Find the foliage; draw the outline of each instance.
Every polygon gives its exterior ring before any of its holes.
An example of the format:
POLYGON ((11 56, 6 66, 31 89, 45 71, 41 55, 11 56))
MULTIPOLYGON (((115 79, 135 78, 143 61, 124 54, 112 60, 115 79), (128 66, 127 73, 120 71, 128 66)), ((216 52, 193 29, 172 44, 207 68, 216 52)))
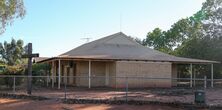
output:
POLYGON ((207 0, 203 5, 202 9, 201 9, 205 14, 206 12, 206 15, 205 19, 201 22, 203 23, 204 35, 206 37, 218 39, 222 39, 222 10, 222 0, 207 0))
MULTIPOLYGON (((0 54, 1 62, 0 62, 2 66, 1 67, 1 74, 6 75, 21 75, 25 72, 23 72, 24 69, 24 61, 21 57, 24 52, 23 46, 23 42, 22 40, 18 40, 12 39, 10 43, 9 43, 5 41, 4 44, 0 43, 0 54), (19 65, 22 64, 23 64, 23 65, 19 65)), ((0 82, 2 82, 9 87, 12 87, 13 85, 13 78, 12 78, 7 77, 1 80, 4 80, 0 82)), ((16 85, 20 85, 23 79, 24 78, 16 78, 16 85)))
MULTIPOLYGON (((33 76, 45 76, 50 75, 50 66, 51 65, 47 64, 43 63, 45 64, 35 64, 32 66, 33 70, 32 73, 33 71, 33 76)), ((40 78, 36 77, 38 78, 33 78, 32 82, 34 83, 32 84, 40 85, 44 85, 46 80, 46 78, 40 78)))
MULTIPOLYGON (((6 66, 2 74, 5 75, 11 75, 15 76, 22 75, 24 72, 24 67, 22 66, 6 66)), ((13 78, 11 77, 4 77, 3 81, 4 79, 4 84, 11 88, 13 87, 13 78)), ((15 81, 16 85, 20 85, 21 84, 23 79, 21 78, 17 78, 15 81)))
POLYGON ((139 38, 135 37, 128 36, 129 38, 137 42, 138 44, 145 45, 144 43, 146 43, 144 41, 139 38))
POLYGON ((0 59, 0 74, 3 72, 6 66, 6 64, 2 61, 0 59))
POLYGON ((0 56, 2 60, 3 61, 7 64, 11 66, 18 64, 22 62, 22 57, 21 59, 23 52, 24 54, 23 41, 21 40, 17 40, 17 41, 14 39, 12 39, 10 43, 9 43, 5 41, 4 44, 0 43, 0 56))
POLYGON ((193 38, 200 37, 201 35, 200 28, 201 30, 202 26, 199 22, 195 22, 191 20, 194 18, 185 18, 187 19, 182 19, 177 22, 176 23, 172 25, 170 29, 166 31, 163 31, 159 28, 155 28, 152 32, 148 32, 147 36, 145 40, 145 44, 150 47, 163 52, 172 54, 174 53, 174 49, 184 44, 188 41, 193 38))
MULTIPOLYGON (((142 40, 144 45, 153 48, 160 51, 178 56, 203 59, 210 60, 220 61, 222 62, 222 30, 222 0, 207 0, 199 11, 192 16, 187 18, 182 19, 172 25, 170 29, 166 31, 161 30, 160 28, 156 28, 152 31, 147 34, 146 38, 142 40)), ((218 64, 214 66, 215 76, 218 77, 222 77, 222 69, 220 64, 218 64)), ((198 65, 200 66, 194 67, 198 70, 202 71, 203 66, 198 65)), ((207 69, 205 74, 210 73, 210 69, 207 69)))
POLYGON ((33 75, 36 76, 42 76, 45 75, 43 76, 49 75, 50 69, 50 65, 45 63, 43 64, 34 64, 33 67, 33 75))
POLYGON ((23 0, 0 0, 0 34, 1 34, 5 31, 5 27, 9 24, 11 24, 15 18, 23 18, 25 14, 25 10, 23 0))
MULTIPOLYGON (((222 62, 222 57, 221 59, 222 53, 222 6, 222 0, 207 0, 203 5, 202 9, 191 17, 189 18, 196 24, 200 24, 201 28, 193 27, 193 31, 195 29, 200 34, 193 34, 196 36, 188 36, 190 37, 189 41, 183 43, 183 45, 182 45, 177 48, 176 48, 174 53, 179 56, 196 58, 203 59, 211 60, 220 61, 222 62)), ((221 64, 218 64, 214 66, 215 75, 216 78, 221 77, 222 77, 222 71, 221 64)), ((208 68, 208 75, 210 70, 208 68)), ((191 31, 187 31, 191 33, 193 32, 191 31)))
POLYGON ((146 38, 144 41, 143 39, 145 46, 148 46, 160 51, 165 52, 167 53, 171 51, 173 49, 171 49, 173 45, 170 43, 169 43, 171 39, 167 36, 166 37, 166 32, 161 30, 160 28, 155 28, 153 31, 148 33, 146 38))

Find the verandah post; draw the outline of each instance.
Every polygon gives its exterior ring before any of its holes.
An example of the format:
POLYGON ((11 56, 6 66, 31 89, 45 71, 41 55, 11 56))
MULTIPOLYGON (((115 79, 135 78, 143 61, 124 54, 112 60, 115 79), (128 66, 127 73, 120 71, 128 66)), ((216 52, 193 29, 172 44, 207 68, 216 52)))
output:
POLYGON ((126 83, 125 81, 126 85, 125 86, 126 92, 125 90, 126 93, 126 97, 125 95, 126 99, 126 104, 128 101, 128 77, 125 78, 126 83))
POLYGON ((60 89, 61 77, 61 73, 60 69, 61 71, 60 65, 61 67, 61 62, 59 58, 58 63, 58 67, 59 65, 58 70, 58 89, 60 89))
POLYGON ((211 64, 211 86, 213 89, 214 85, 214 73, 213 64, 211 64))
POLYGON ((54 61, 52 61, 52 72, 51 76, 52 82, 52 88, 54 88, 54 76, 53 78, 54 74, 54 61))
POLYGON ((16 89, 15 85, 16 86, 15 82, 16 84, 15 80, 16 82, 15 75, 13 78, 13 91, 15 94, 15 87, 16 89))
POLYGON ((196 76, 195 67, 193 70, 193 86, 196 87, 196 76))
POLYGON ((204 79, 204 87, 206 90, 207 86, 207 78, 205 74, 204 79))
POLYGON ((88 70, 89 68, 88 73, 88 81, 89 83, 88 88, 91 88, 91 60, 89 60, 89 66, 88 70))
POLYGON ((190 65, 190 87, 192 88, 193 83, 192 85, 193 80, 192 82, 193 79, 192 76, 193 73, 191 72, 193 72, 192 69, 192 62, 190 65))

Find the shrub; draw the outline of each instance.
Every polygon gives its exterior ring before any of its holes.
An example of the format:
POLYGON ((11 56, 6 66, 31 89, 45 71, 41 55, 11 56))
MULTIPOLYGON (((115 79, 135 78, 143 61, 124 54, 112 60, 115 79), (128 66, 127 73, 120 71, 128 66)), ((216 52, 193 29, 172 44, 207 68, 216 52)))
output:
MULTIPOLYGON (((3 72, 1 73, 4 75, 15 76, 22 75, 24 72, 23 73, 24 69, 22 66, 6 66, 3 72)), ((6 87, 8 87, 12 88, 13 86, 13 78, 11 77, 6 77, 2 78, 4 79, 4 84, 8 86, 6 87)), ((23 78, 17 78, 15 81, 16 85, 21 85, 23 78)))
MULTIPOLYGON (((34 64, 32 67, 32 76, 45 76, 49 75, 50 71, 50 65, 48 64, 34 64)), ((35 78, 32 78, 32 83, 36 85, 40 85, 41 86, 45 84, 46 80, 46 78, 37 77, 33 77, 35 78)), ((25 72, 26 76, 28 74, 28 70, 26 68, 25 72)))

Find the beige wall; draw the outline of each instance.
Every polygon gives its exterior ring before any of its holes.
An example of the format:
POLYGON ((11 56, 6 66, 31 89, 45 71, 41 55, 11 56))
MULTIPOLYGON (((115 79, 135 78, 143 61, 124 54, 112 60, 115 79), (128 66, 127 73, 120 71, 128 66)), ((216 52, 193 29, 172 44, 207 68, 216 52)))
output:
MULTIPOLYGON (((172 78, 171 63, 159 62, 144 62, 126 61, 119 61, 117 62, 116 63, 116 75, 117 77, 126 76, 131 77, 133 78, 129 78, 128 81, 129 88, 130 87, 171 87, 172 82, 171 80, 157 79, 153 80, 141 78, 141 79, 132 77, 142 77, 157 78, 172 78)), ((117 86, 119 87, 123 87, 126 85, 125 80, 126 79, 120 78, 122 79, 118 78, 117 81, 117 86)))
POLYGON ((71 78, 73 75, 73 67, 70 67, 69 63, 73 61, 71 61, 61 60, 61 67, 60 72, 62 77, 61 80, 61 84, 67 83, 69 85, 74 85, 73 78, 71 78), (64 77, 62 76, 72 76, 70 78, 64 77), (69 70, 69 75, 68 72, 68 68, 69 70))
MULTIPOLYGON (((61 76, 67 76, 68 75, 67 72, 68 68, 70 72, 69 71, 69 76, 73 76, 73 71, 74 73, 73 69, 74 68, 69 66, 69 62, 70 62, 72 61, 61 60, 61 66, 60 70, 61 76)), ((74 85, 74 81, 73 78, 69 78, 61 77, 61 84, 65 84, 63 83, 68 82, 69 85, 74 85)), ((52 76, 56 76, 56 72, 58 72, 58 68, 56 68, 56 63, 58 63, 58 61, 54 61, 54 65, 53 62, 51 63, 52 67, 51 70, 52 76)), ((55 77, 51 78, 54 80, 54 83, 59 83, 57 82, 55 77)))
POLYGON ((52 65, 51 72, 52 75, 50 76, 52 76, 51 79, 55 84, 56 80, 56 76, 55 78, 56 74, 56 62, 53 61, 51 64, 52 65))
POLYGON ((111 87, 115 87, 116 77, 115 79, 116 73, 116 63, 114 62, 106 62, 107 68, 108 70, 107 71, 109 72, 108 79, 108 85, 107 86, 111 87))
MULTIPOLYGON (((105 80, 104 76, 105 78, 106 66, 106 62, 91 61, 91 77, 97 77, 95 78, 91 78, 91 86, 105 86, 105 80)), ((88 80, 89 67, 89 62, 87 61, 78 61, 76 62, 77 66, 77 73, 76 75, 81 77, 82 78, 77 78, 76 82, 77 86, 88 86, 89 83, 88 80)))
MULTIPOLYGON (((91 61, 91 76, 94 77, 98 77, 96 78, 91 78, 91 86, 98 86, 121 87, 125 87, 126 83, 125 82, 125 78, 117 78, 119 77, 123 77, 127 76, 133 78, 129 78, 128 81, 129 87, 168 87, 175 86, 176 84, 176 80, 172 81, 173 80, 157 79, 145 79, 144 77, 153 78, 177 78, 177 65, 169 63, 170 62, 153 62, 131 61, 125 61, 109 62, 95 61, 91 61), (132 77, 143 77, 144 78, 135 78, 132 77)), ((87 87, 89 83, 88 72, 89 68, 89 62, 87 61, 75 61, 76 67, 76 75, 77 77, 74 81, 73 78, 68 79, 69 85, 77 84, 75 85, 77 86, 83 86, 87 87)), ((71 69, 70 70, 70 76, 73 76, 73 69, 68 66, 69 65, 68 61, 61 61, 61 65, 64 65, 64 71, 63 75, 66 76, 67 74, 67 68, 71 69)), ((56 71, 55 64, 53 70, 52 68, 52 72, 55 76, 55 69, 56 71)))

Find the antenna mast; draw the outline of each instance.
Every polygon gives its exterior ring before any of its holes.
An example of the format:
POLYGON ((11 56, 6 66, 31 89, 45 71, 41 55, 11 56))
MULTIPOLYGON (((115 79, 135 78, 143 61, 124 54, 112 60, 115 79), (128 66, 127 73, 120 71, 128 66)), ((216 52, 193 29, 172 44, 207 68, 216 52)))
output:
POLYGON ((120 13, 120 33, 122 30, 122 13, 120 13))
POLYGON ((93 39, 88 37, 87 38, 83 38, 81 39, 86 40, 86 44, 87 43, 91 40, 89 39, 93 39))

